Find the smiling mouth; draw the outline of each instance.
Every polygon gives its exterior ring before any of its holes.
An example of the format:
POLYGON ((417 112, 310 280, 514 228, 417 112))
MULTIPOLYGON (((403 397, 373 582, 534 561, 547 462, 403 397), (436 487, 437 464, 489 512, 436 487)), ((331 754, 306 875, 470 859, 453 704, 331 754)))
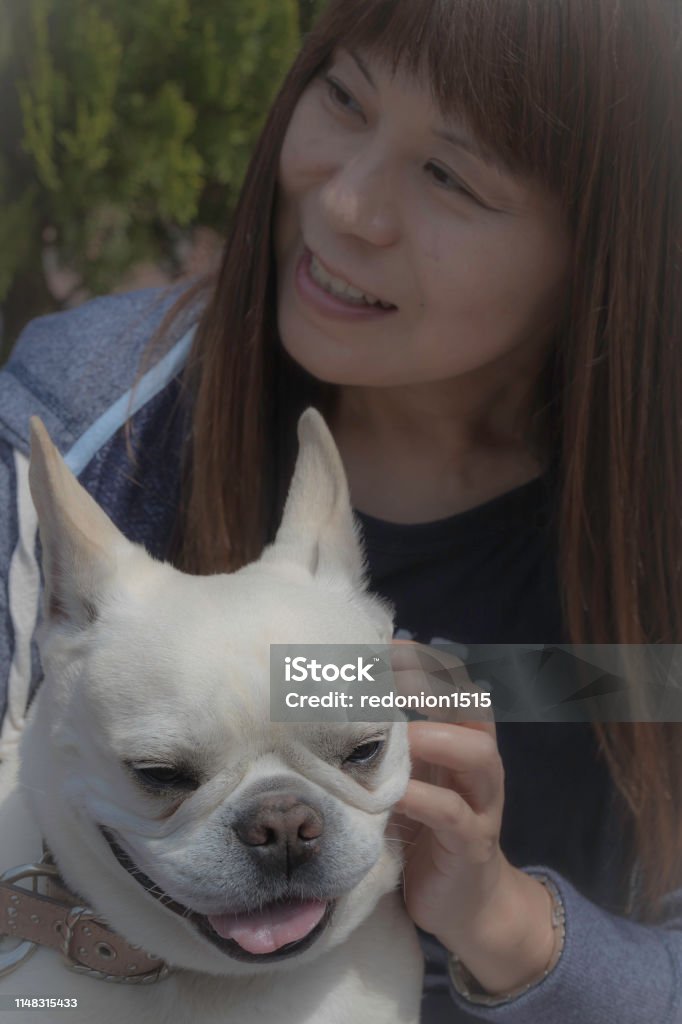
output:
POLYGON ((329 294, 336 298, 361 307, 380 308, 386 311, 394 311, 398 308, 392 303, 383 300, 372 293, 366 292, 330 270, 322 261, 320 257, 306 246, 305 251, 309 273, 315 283, 329 294))
POLYGON ((202 915, 179 903, 162 890, 151 878, 142 872, 117 842, 110 830, 100 825, 99 830, 118 862, 143 889, 172 911, 192 923, 202 936, 222 952, 236 960, 252 963, 270 963, 283 960, 303 952, 312 946, 330 924, 337 901, 333 899, 325 902, 318 900, 284 899, 274 901, 253 911, 235 914, 202 915))

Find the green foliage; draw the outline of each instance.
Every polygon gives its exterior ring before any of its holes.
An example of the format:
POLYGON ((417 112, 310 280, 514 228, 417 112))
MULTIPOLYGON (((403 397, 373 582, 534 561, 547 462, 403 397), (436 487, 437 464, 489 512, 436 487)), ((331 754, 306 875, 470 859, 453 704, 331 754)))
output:
POLYGON ((319 15, 328 4, 329 0, 299 0, 301 29, 302 33, 310 30, 319 15))
POLYGON ((6 305, 24 275, 37 273, 46 229, 55 237, 61 261, 75 271, 90 294, 108 290, 125 270, 142 259, 169 260, 179 228, 203 224, 224 230, 257 136, 272 99, 299 46, 305 0, 0 0, 0 95, 4 96, 0 137, 0 305, 6 305))

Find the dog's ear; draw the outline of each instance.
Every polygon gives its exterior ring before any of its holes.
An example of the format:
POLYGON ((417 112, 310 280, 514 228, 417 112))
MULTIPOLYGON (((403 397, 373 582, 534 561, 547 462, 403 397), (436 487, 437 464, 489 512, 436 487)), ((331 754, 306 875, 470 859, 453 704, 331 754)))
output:
POLYGON ((45 580, 44 613, 47 621, 63 620, 80 628, 98 618, 98 607, 103 589, 116 568, 117 553, 132 547, 95 501, 78 482, 53 444, 43 423, 37 416, 30 418, 30 446, 29 485, 38 517, 45 580))
POLYGON ((358 525, 353 515, 344 468, 334 440, 321 414, 311 406, 301 416, 298 423, 299 451, 280 526, 273 544, 262 554, 261 561, 270 562, 286 561, 293 562, 326 579, 350 582, 359 590, 365 587, 366 566, 358 525))

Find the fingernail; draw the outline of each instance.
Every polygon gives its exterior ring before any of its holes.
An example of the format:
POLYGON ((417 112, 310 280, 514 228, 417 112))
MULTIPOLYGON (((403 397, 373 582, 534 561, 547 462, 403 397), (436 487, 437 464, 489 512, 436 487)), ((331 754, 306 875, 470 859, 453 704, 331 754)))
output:
POLYGON ((440 637, 433 637, 430 641, 430 645, 437 646, 447 646, 454 649, 453 653, 462 660, 467 660, 470 651, 466 645, 440 637))

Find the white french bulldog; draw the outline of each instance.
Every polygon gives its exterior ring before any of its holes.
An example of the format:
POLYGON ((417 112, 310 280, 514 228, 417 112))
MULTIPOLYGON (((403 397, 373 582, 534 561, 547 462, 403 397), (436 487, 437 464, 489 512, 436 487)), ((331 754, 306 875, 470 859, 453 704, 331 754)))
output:
MULTIPOLYGON (((42 946, 0 981, 0 995, 77 998, 78 1008, 41 1013, 40 1020, 112 1024, 363 1024, 414 1024, 418 1021, 424 963, 415 931, 402 904, 400 843, 384 836, 390 810, 406 789, 410 767, 405 723, 272 723, 269 716, 269 644, 390 644, 392 634, 391 609, 366 591, 364 564, 341 460, 321 415, 311 408, 299 419, 299 455, 278 535, 258 561, 230 574, 193 577, 155 559, 124 537, 68 470, 39 419, 32 418, 30 485, 39 520, 45 578, 44 619, 39 639, 45 678, 29 711, 16 763, 0 768, 0 871, 40 859, 45 838, 65 885, 125 940, 163 959, 172 970, 155 984, 116 984, 70 970, 59 951, 42 946)), ((34 1010, 18 1010, 6 1018, 14 1024, 38 1019, 34 1010)), ((2 938, 0 954, 17 944, 2 938)))

